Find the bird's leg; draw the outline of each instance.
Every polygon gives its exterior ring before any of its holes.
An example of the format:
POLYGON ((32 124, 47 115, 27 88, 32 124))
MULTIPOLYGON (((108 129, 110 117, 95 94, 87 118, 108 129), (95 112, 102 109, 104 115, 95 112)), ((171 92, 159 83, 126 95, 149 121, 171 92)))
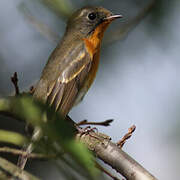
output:
MULTIPOLYGON (((103 140, 91 134, 91 132, 95 132, 95 130, 98 132, 97 128, 93 127, 95 128, 91 128, 90 126, 84 127, 86 128, 81 128, 79 125, 79 123, 75 123, 71 118, 71 117, 67 115, 66 117, 66 121, 67 120, 74 126, 77 131, 78 134, 79 132, 80 136, 80 137, 85 134, 89 134, 90 136, 99 140, 103 140)), ((108 120, 111 121, 112 123, 112 120, 108 120)))
POLYGON ((95 134, 95 129, 98 133, 98 131, 96 127, 90 128, 92 127, 88 126, 84 128, 82 128, 77 125, 76 124, 76 128, 78 132, 80 135, 80 137, 84 135, 88 135, 93 138, 95 138, 99 140, 101 140, 101 139, 94 135, 93 136, 91 132, 94 132, 95 134))
POLYGON ((84 134, 89 134, 89 132, 95 132, 95 130, 98 131, 96 127, 91 128, 90 126, 84 127, 86 128, 81 128, 77 125, 76 127, 78 131, 81 135, 79 136, 82 136, 84 134))

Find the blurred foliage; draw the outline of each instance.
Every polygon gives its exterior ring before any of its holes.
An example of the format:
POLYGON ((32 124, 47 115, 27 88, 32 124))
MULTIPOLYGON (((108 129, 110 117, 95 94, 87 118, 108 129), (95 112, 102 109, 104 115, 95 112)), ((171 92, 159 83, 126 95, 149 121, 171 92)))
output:
MULTIPOLYGON (((12 108, 17 118, 24 119, 28 123, 36 127, 40 127, 42 131, 43 137, 47 137, 39 141, 40 142, 35 142, 35 147, 37 147, 38 152, 47 154, 52 153, 58 156, 55 160, 60 160, 67 164, 77 172, 77 167, 79 167, 78 173, 83 176, 89 179, 94 179, 99 173, 95 166, 94 161, 94 157, 84 145, 74 140, 75 134, 75 130, 73 126, 72 126, 57 113, 51 108, 47 106, 40 102, 36 101, 30 96, 23 96, 19 97, 0 100, 0 111, 8 111, 12 112, 12 108), (42 121, 47 113, 48 118, 48 122, 42 121)), ((2 142, 13 143, 21 146, 25 139, 24 139, 18 134, 1 130, 0 133, 0 141, 2 142)))
POLYGON ((68 0, 37 0, 44 4, 51 9, 59 16, 65 18, 69 17, 71 15, 74 8, 72 5, 72 2, 68 0))
MULTIPOLYGON (((43 132, 44 138, 35 143, 36 151, 46 154, 51 153, 57 154, 57 160, 73 169, 81 175, 89 178, 94 177, 98 174, 97 170, 94 166, 94 158, 90 152, 81 144, 77 143, 74 139, 74 128, 61 118, 59 116, 54 110, 39 102, 34 101, 31 97, 26 96, 11 99, 7 99, 4 101, 0 101, 0 109, 9 110, 16 114, 16 116, 35 126, 40 126, 43 132), (49 121, 47 122, 41 121, 47 113, 49 121), (63 156, 65 151, 68 156, 63 156)), ((123 4, 127 4, 126 8, 124 11, 125 19, 121 25, 116 25, 105 38, 107 38, 104 42, 114 42, 122 38, 138 24, 133 18, 129 21, 125 17, 137 10, 143 12, 143 8, 146 7, 145 3, 153 2, 153 0, 146 1, 142 0, 128 1, 109 1, 105 0, 89 1, 56 0, 31 0, 31 3, 40 3, 46 6, 52 12, 57 15, 58 19, 63 20, 67 19, 75 9, 79 6, 79 2, 84 5, 90 4, 106 6, 112 8, 114 3, 119 3, 121 5, 114 7, 118 9, 123 4)), ((152 32, 157 34, 165 32, 165 26, 169 26, 169 22, 163 23, 168 14, 172 13, 175 3, 179 3, 179 0, 155 0, 155 6, 153 6, 150 16, 148 17, 147 28, 147 32, 151 35, 152 32)), ((31 9, 26 8, 26 1, 22 1, 23 5, 22 11, 31 24, 44 36, 51 40, 56 41, 57 35, 53 33, 53 30, 41 22, 33 13, 31 15, 31 9)), ((0 130, 0 141, 15 144, 21 146, 23 142, 27 142, 27 138, 15 132, 0 130)), ((5 73, 1 73, 0 79, 1 83, 1 91, 8 91, 7 87, 3 87, 4 82, 10 82, 9 77, 7 77, 5 73)), ((0 72, 9 71, 8 66, 6 69, 7 64, 5 64, 6 57, 0 58, 1 67, 0 65, 0 72)), ((72 177, 74 176, 72 172, 67 169, 63 170, 63 165, 58 164, 58 166, 63 174, 68 177, 72 173, 72 177)), ((142 15, 141 21, 146 15, 142 15)))
MULTIPOLYGON (((129 13, 130 15, 132 11, 130 7, 126 13, 120 25, 116 26, 110 31, 108 31, 109 35, 105 37, 105 41, 103 41, 107 44, 120 40, 127 36, 129 32, 133 30, 136 26, 138 24, 150 13, 151 15, 147 24, 147 31, 151 36, 152 31, 153 33, 158 32, 164 32, 164 26, 163 19, 172 11, 174 6, 173 6, 177 0, 167 1, 169 0, 149 0, 145 2, 140 0, 138 1, 139 0, 131 2, 129 0, 127 3, 131 4, 138 7, 138 13, 131 18, 127 18, 129 13)), ((77 9, 71 4, 78 4, 78 1, 75 3, 71 1, 57 0, 33 0, 34 2, 38 2, 44 5, 50 10, 56 14, 61 20, 68 19, 68 17, 77 9)), ((42 22, 32 15, 27 7, 25 2, 21 3, 20 9, 29 22, 34 25, 37 30, 44 36, 49 40, 55 42, 55 43, 59 40, 59 36, 55 33, 53 31, 49 26, 42 23, 42 22)), ((86 2, 82 1, 83 6, 91 4, 93 4, 88 1, 86 2)), ((95 1, 94 0, 93 5, 99 5, 100 1, 95 1)), ((105 5, 108 5, 109 2, 105 1, 100 2, 105 5)), ((125 2, 119 2, 119 4, 123 4, 125 2)))
MULTIPOLYGON (((6 82, 6 76, 5 71, 6 73, 8 68, 7 65, 5 63, 5 59, 1 53, 0 51, 0 72, 4 72, 5 73, 1 73, 0 78, 0 80, 1 84, 5 84, 6 82)), ((1 96, 1 91, 5 91, 3 92, 7 91, 6 88, 5 88, 2 86, 0 86, 0 98, 1 96)))
POLYGON ((166 0, 156 0, 153 8, 152 9, 151 16, 149 20, 147 26, 148 24, 147 32, 150 32, 148 28, 150 27, 150 30, 159 34, 160 33, 164 32, 165 28, 164 25, 167 25, 168 27, 168 21, 167 24, 164 24, 164 18, 165 18, 172 13, 173 9, 176 6, 174 6, 177 2, 180 3, 176 0, 170 0, 172 1, 166 0))
POLYGON ((11 179, 16 179, 23 180, 27 179, 28 180, 39 180, 38 178, 27 172, 19 168, 12 163, 3 158, 0 157, 0 178, 1 180, 5 180, 10 179, 10 174, 12 177, 11 179))
POLYGON ((0 142, 4 142, 9 143, 16 145, 21 146, 27 143, 28 142, 26 138, 20 134, 18 133, 9 131, 3 130, 0 129, 0 142))
POLYGON ((54 43, 58 43, 59 37, 55 32, 53 32, 51 28, 47 25, 46 25, 32 15, 29 9, 27 8, 25 3, 24 2, 20 4, 18 8, 20 12, 22 12, 23 15, 29 23, 33 25, 35 28, 37 30, 50 41, 52 41, 54 43))

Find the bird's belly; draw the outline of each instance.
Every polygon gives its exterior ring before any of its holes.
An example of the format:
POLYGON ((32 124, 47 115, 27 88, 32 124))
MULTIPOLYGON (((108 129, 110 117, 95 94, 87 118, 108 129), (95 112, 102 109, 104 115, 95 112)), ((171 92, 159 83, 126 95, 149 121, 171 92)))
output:
POLYGON ((75 106, 79 104, 83 99, 88 90, 87 86, 84 86, 78 93, 74 103, 73 106, 75 106))
POLYGON ((96 76, 96 73, 98 69, 99 61, 99 50, 98 53, 95 54, 91 63, 91 67, 86 79, 85 80, 81 88, 78 93, 75 101, 73 105, 74 106, 75 106, 80 103, 83 99, 85 95, 91 86, 96 76))

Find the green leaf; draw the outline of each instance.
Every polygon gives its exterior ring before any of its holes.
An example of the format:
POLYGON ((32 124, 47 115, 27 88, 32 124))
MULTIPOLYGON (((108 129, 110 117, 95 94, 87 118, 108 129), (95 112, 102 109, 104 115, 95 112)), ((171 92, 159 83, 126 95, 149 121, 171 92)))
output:
POLYGON ((87 169, 91 176, 95 178, 96 177, 98 176, 100 172, 99 171, 96 167, 95 169, 95 159, 91 152, 86 148, 88 147, 85 147, 85 145, 81 143, 74 140, 70 141, 65 144, 65 147, 67 150, 72 156, 79 163, 86 169, 87 169))
POLYGON ((28 142, 27 139, 28 138, 26 138, 22 135, 18 133, 5 130, 0 130, 0 142, 10 143, 16 145, 21 146, 28 142))
POLYGON ((67 18, 68 17, 72 14, 74 8, 71 2, 72 1, 66 0, 39 0, 43 3, 49 7, 55 12, 58 13, 56 14, 67 18))
POLYGON ((85 146, 79 142, 75 141, 75 136, 76 130, 74 126, 65 119, 61 117, 59 113, 54 111, 54 109, 36 100, 30 96, 25 95, 17 97, 8 99, 8 104, 6 101, 6 110, 10 110, 16 113, 16 116, 27 121, 29 123, 36 127, 38 126, 41 129, 43 136, 47 137, 46 144, 41 143, 45 141, 40 140, 39 142, 35 142, 35 144, 41 146, 39 149, 43 149, 43 147, 47 148, 48 143, 48 149, 57 154, 61 154, 57 157, 61 159, 61 160, 65 157, 62 157, 62 150, 72 158, 76 164, 77 163, 82 168, 91 179, 97 176, 99 172, 94 164, 94 157, 85 146))

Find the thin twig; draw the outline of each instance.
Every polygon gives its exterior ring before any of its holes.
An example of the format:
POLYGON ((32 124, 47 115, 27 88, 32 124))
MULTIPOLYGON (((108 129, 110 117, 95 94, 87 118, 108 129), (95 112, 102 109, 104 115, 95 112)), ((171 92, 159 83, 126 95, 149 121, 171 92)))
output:
POLYGON ((27 154, 23 155, 20 155, 18 159, 17 166, 21 169, 23 170, 26 164, 30 154, 31 154, 34 148, 34 146, 33 142, 38 141, 41 137, 41 129, 39 127, 35 127, 31 140, 33 141, 29 144, 24 146, 23 149, 23 151, 27 154))
POLYGON ((118 145, 121 149, 127 140, 128 139, 131 137, 133 132, 135 131, 136 127, 134 124, 133 126, 132 126, 128 129, 128 133, 125 134, 121 140, 117 142, 117 147, 118 145))
POLYGON ((14 179, 25 180, 40 180, 40 179, 25 171, 20 169, 12 163, 3 158, 0 157, 0 172, 1 170, 3 172, 3 176, 0 177, 1 180, 2 180, 2 177, 4 177, 8 176, 8 179, 10 180, 14 179))
POLYGON ((31 153, 28 155, 27 153, 27 152, 17 149, 6 147, 0 147, 0 152, 5 153, 9 153, 15 155, 20 155, 25 156, 29 155, 28 156, 28 158, 39 159, 47 159, 54 158, 58 155, 52 154, 48 154, 50 155, 45 154, 35 153, 31 153))
POLYGON ((13 76, 12 75, 11 80, 15 88, 15 94, 16 96, 20 94, 19 88, 18 85, 18 81, 17 72, 15 72, 13 76))
POLYGON ((90 122, 86 120, 81 121, 78 123, 77 124, 78 126, 83 125, 95 125, 106 126, 110 126, 110 125, 113 121, 113 119, 108 119, 110 120, 106 120, 101 122, 90 122))
POLYGON ((29 90, 29 92, 32 96, 33 95, 35 90, 34 86, 31 86, 29 90))
POLYGON ((157 1, 155 0, 150 0, 152 1, 148 3, 136 16, 127 22, 122 25, 121 25, 114 30, 113 29, 110 33, 109 32, 110 36, 107 36, 107 37, 104 41, 105 44, 109 44, 116 41, 120 40, 124 38, 128 35, 130 31, 134 29, 149 13, 150 12, 157 1))
POLYGON ((43 23, 32 15, 28 9, 27 7, 26 9, 25 3, 21 3, 21 5, 19 7, 20 11, 21 11, 28 22, 33 25, 36 29, 38 31, 51 42, 57 44, 57 43, 59 39, 58 33, 57 35, 53 30, 52 32, 52 30, 49 26, 43 23))
POLYGON ((20 122, 26 123, 25 122, 25 120, 20 118, 21 117, 17 117, 13 112, 1 111, 0 109, 0 115, 10 118, 12 118, 20 122))
POLYGON ((97 168, 103 172, 114 180, 121 180, 119 179, 113 175, 103 167, 97 162, 95 162, 97 168))

